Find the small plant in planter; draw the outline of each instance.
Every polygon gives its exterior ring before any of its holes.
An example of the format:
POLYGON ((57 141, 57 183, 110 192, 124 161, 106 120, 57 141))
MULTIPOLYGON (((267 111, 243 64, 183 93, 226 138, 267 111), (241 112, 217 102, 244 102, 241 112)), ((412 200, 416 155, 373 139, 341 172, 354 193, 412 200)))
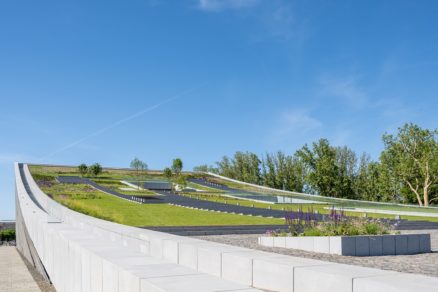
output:
POLYGON ((389 225, 382 221, 377 219, 358 218, 348 217, 345 214, 343 210, 340 211, 332 209, 328 217, 327 221, 321 222, 316 220, 313 210, 309 209, 306 213, 301 210, 297 212, 288 212, 285 216, 285 220, 289 230, 287 234, 280 235, 280 232, 271 231, 268 236, 345 236, 368 235, 382 235, 391 233, 392 231, 389 225))

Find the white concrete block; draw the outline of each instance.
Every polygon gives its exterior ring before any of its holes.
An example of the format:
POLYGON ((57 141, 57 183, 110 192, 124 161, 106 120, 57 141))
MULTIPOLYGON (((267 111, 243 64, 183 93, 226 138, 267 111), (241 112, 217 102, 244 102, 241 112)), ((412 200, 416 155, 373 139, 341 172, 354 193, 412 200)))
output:
POLYGON ((102 260, 102 285, 103 289, 101 289, 105 292, 118 292, 118 286, 119 288, 118 279, 118 267, 114 264, 106 260, 102 260))
POLYGON ((170 292, 202 292, 225 291, 258 291, 254 289, 249 289, 247 287, 208 275, 201 274, 199 275, 193 275, 169 277, 163 277, 144 279, 141 280, 141 292, 161 292, 165 291, 170 292))
POLYGON ((335 254, 342 255, 342 237, 338 236, 332 236, 334 237, 329 237, 330 252, 331 254, 335 254))
POLYGON ((197 261, 198 271, 217 276, 221 278, 222 266, 222 254, 228 252, 240 252, 251 251, 250 249, 240 248, 240 247, 218 244, 211 243, 207 245, 197 245, 197 261))
POLYGON ((274 247, 274 237, 266 236, 264 236, 259 238, 260 244, 260 245, 268 247, 274 247))
POLYGON ((128 271, 123 269, 119 269, 118 278, 119 288, 118 286, 119 291, 140 292, 140 279, 128 271))
POLYGON ((293 291, 294 283, 294 269, 298 267, 313 266, 323 265, 328 264, 320 261, 302 258, 283 256, 283 257, 256 259, 253 260, 253 286, 259 289, 263 289, 271 291, 293 291))
POLYGON ((438 278, 434 277, 429 277, 421 275, 410 274, 400 273, 394 273, 389 275, 373 277, 357 278, 353 280, 353 286, 354 292, 408 292, 428 292, 437 291, 438 283, 438 278))
POLYGON ((294 292, 318 292, 325 291, 348 292, 353 292, 353 279, 358 278, 384 275, 392 273, 381 270, 349 265, 337 264, 329 264, 331 265, 326 265, 306 267, 299 267, 295 268, 294 279, 294 292))
POLYGON ((298 240, 298 249, 314 252, 314 243, 315 237, 307 236, 302 236, 304 237, 299 237, 295 238, 298 240))
POLYGON ((124 269, 139 279, 155 278, 160 277, 168 277, 190 275, 200 275, 197 271, 172 263, 163 263, 157 264, 138 266, 133 268, 124 269))
POLYGON ((73 280, 72 292, 73 291, 81 291, 82 283, 82 262, 81 249, 75 245, 69 244, 69 248, 71 252, 71 255, 73 258, 74 263, 73 264, 72 274, 74 275, 73 280))
POLYGON ((143 253, 144 254, 150 254, 150 246, 149 242, 135 238, 127 236, 121 236, 121 242, 123 246, 130 250, 143 253))
POLYGON ((274 247, 285 248, 286 246, 286 237, 282 236, 280 238, 280 236, 278 237, 273 237, 273 245, 274 247))
POLYGON ((92 253, 90 253, 91 279, 91 292, 105 292, 107 291, 103 291, 103 280, 102 265, 102 261, 100 257, 95 255, 92 253))
POLYGON ((164 239, 162 242, 162 249, 163 259, 164 259, 168 260, 174 263, 178 263, 179 259, 179 245, 183 243, 185 244, 185 246, 189 245, 204 244, 204 242, 199 240, 185 237, 179 237, 181 238, 173 239, 164 239))
POLYGON ((178 262, 179 264, 196 270, 198 269, 197 252, 197 246, 191 243, 185 243, 183 242, 179 244, 178 249, 178 262))
POLYGON ((330 238, 328 237, 314 237, 314 252, 326 253, 330 253, 330 238))
POLYGON ((160 235, 156 237, 149 237, 150 255, 154 257, 161 258, 163 258, 164 254, 163 253, 163 241, 166 239, 179 239, 174 236, 169 234, 168 236, 164 234, 165 235, 160 235))
POLYGON ((298 249, 298 242, 296 238, 297 237, 287 237, 286 240, 286 248, 294 249, 298 249))
POLYGON ((155 278, 166 278, 174 276, 179 277, 186 275, 198 274, 197 272, 187 268, 182 267, 172 263, 167 263, 163 264, 144 265, 126 269, 119 269, 119 291, 129 291, 136 292, 140 291, 140 284, 142 279, 155 278))
POLYGON ((250 286, 254 283, 252 281, 253 277, 253 259, 266 259, 278 257, 283 257, 283 256, 265 252, 259 251, 246 251, 244 252, 228 252, 222 254, 222 278, 238 283, 250 286))
POLYGON ((82 263, 81 270, 81 275, 82 275, 81 279, 82 281, 81 286, 81 290, 79 291, 86 292, 91 292, 91 256, 90 252, 84 249, 81 249, 81 265, 82 263))

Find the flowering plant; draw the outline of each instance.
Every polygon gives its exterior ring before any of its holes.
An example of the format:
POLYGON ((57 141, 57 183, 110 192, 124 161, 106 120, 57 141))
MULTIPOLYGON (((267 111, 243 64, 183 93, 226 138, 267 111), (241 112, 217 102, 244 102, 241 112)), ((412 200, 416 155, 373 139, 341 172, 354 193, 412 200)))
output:
POLYGON ((373 219, 353 217, 347 217, 344 211, 332 208, 329 214, 324 221, 318 221, 311 207, 307 212, 303 212, 301 209, 297 212, 288 212, 285 216, 285 220, 289 230, 288 236, 335 236, 374 235, 379 235, 391 233, 391 227, 385 222, 379 219, 373 219))

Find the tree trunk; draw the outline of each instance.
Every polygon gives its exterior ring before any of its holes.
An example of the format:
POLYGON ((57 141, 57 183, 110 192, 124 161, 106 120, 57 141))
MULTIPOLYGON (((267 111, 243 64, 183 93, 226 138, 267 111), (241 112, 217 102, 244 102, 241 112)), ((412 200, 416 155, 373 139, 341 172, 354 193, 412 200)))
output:
POLYGON ((423 192, 424 202, 424 206, 429 206, 429 197, 428 188, 429 187, 425 186, 423 192))
POLYGON ((411 190, 416 194, 417 200, 419 204, 419 206, 423 206, 423 202, 418 192, 418 183, 416 188, 413 188, 412 184, 408 181, 406 179, 406 182, 411 190))
POLYGON ((428 174, 425 180, 423 191, 424 205, 425 206, 429 206, 429 188, 430 184, 429 180, 429 176, 428 174))
POLYGON ((424 206, 429 206, 429 187, 431 183, 430 181, 429 166, 428 162, 426 162, 426 175, 424 183, 423 192, 424 206))

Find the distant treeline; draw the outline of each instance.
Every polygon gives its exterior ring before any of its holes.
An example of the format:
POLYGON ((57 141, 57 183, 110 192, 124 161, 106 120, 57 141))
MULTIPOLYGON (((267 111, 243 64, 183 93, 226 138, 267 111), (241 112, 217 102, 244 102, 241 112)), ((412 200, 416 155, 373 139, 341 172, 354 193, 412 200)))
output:
POLYGON ((259 156, 250 152, 236 152, 233 157, 224 156, 215 166, 202 165, 194 168, 195 171, 208 171, 246 182, 292 191, 309 193, 332 197, 388 202, 418 203, 421 207, 438 202, 438 153, 437 130, 423 129, 414 124, 404 124, 395 135, 383 134, 384 149, 380 155, 378 161, 373 161, 368 154, 364 153, 359 156, 347 146, 341 147, 333 147, 327 139, 322 139, 309 145, 305 145, 291 155, 280 151, 259 156))

